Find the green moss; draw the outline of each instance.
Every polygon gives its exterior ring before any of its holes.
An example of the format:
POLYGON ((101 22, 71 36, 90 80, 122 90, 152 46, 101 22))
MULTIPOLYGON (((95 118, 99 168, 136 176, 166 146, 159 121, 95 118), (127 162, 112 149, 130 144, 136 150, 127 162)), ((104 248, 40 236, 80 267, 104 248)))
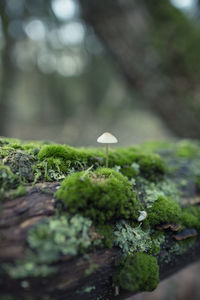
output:
POLYGON ((0 147, 0 159, 3 159, 9 155, 10 152, 11 154, 12 150, 10 147, 4 146, 6 147, 0 147))
POLYGON ((188 228, 195 228, 199 233, 200 231, 200 208, 198 207, 192 206, 194 207, 187 207, 183 208, 183 212, 181 217, 181 221, 184 226, 188 228))
POLYGON ((34 181, 33 184, 35 184, 38 180, 55 181, 59 181, 65 178, 68 172, 68 171, 70 163, 69 161, 68 165, 66 161, 65 165, 60 158, 53 158, 49 157, 51 158, 47 158, 33 166, 34 177, 34 181))
POLYGON ((122 166, 131 166, 131 165, 135 160, 138 156, 139 152, 139 148, 137 147, 125 147, 127 148, 123 148, 111 149, 109 152, 109 163, 111 167, 114 167, 115 165, 122 166))
POLYGON ((5 166, 0 164, 0 185, 1 189, 6 190, 11 189, 16 187, 19 182, 19 181, 18 177, 14 174, 13 173, 8 166, 5 166))
POLYGON ((155 231, 151 236, 152 244, 151 248, 149 252, 150 254, 155 255, 159 254, 160 250, 161 244, 163 244, 165 240, 165 236, 163 231, 155 231))
POLYGON ((139 164, 135 163, 131 163, 133 164, 130 166, 126 165, 128 166, 122 166, 124 167, 120 168, 120 171, 122 174, 130 179, 134 178, 139 175, 140 168, 139 164))
POLYGON ((86 217, 88 217, 99 223, 104 223, 105 221, 109 221, 113 219, 128 218, 136 218, 136 208, 137 206, 135 193, 132 191, 132 187, 127 178, 111 169, 100 168, 93 172, 78 172, 67 177, 62 183, 61 188, 57 191, 56 196, 58 199, 62 200, 69 212, 74 213, 79 213, 86 217))
POLYGON ((152 181, 154 181, 158 180, 165 174, 166 170, 166 166, 163 160, 159 155, 153 154, 144 154, 137 161, 140 166, 141 174, 144 177, 152 181))
POLYGON ((163 151, 169 150, 173 150, 174 148, 174 143, 172 141, 168 141, 162 140, 160 141, 150 141, 142 143, 141 147, 146 151, 151 152, 159 152, 165 150, 163 151))
POLYGON ((163 160, 158 154, 150 153, 145 153, 144 151, 137 147, 129 147, 125 148, 121 148, 117 149, 114 151, 110 152, 109 156, 110 166, 113 167, 116 165, 122 167, 122 173, 129 177, 138 175, 138 171, 140 170, 139 175, 148 179, 148 180, 155 181, 160 179, 166 172, 166 166, 163 160), (135 162, 139 167, 137 170, 135 167, 135 162))
POLYGON ((94 263, 90 263, 89 267, 85 270, 85 276, 89 276, 93 273, 98 270, 99 266, 99 265, 94 263))
POLYGON ((98 235, 99 233, 102 238, 103 238, 102 241, 102 245, 108 247, 108 248, 112 248, 113 247, 114 237, 114 230, 113 225, 107 224, 100 224, 97 229, 98 235))
MULTIPOLYGON (((130 178, 139 174, 138 169, 136 169, 134 163, 139 164, 141 171, 141 175, 151 180, 155 180, 161 176, 165 173, 166 169, 164 162, 159 155, 151 153, 145 154, 146 153, 141 153, 141 149, 137 147, 129 147, 125 148, 119 148, 115 150, 110 149, 109 154, 109 161, 110 167, 120 166, 123 174, 130 178)), ((78 149, 64 145, 49 145, 42 147, 38 155, 39 160, 43 161, 51 158, 55 159, 60 159, 63 167, 69 168, 69 165, 74 168, 78 170, 84 169, 92 165, 96 168, 105 164, 105 155, 104 151, 95 149, 78 149), (65 166, 66 162, 68 164, 65 166)))
POLYGON ((139 252, 134 255, 128 255, 124 262, 117 272, 114 277, 114 283, 119 286, 126 290, 131 291, 150 291, 154 290, 157 286, 159 282, 159 267, 156 258, 150 255, 143 253, 139 252))
POLYGON ((47 145, 42 148, 38 154, 38 158, 41 160, 43 160, 46 158, 60 158, 64 160, 76 160, 77 158, 77 153, 75 149, 75 148, 63 145, 47 145))
POLYGON ((198 144, 190 141, 185 140, 178 143, 177 146, 176 155, 180 157, 189 158, 200 157, 200 148, 198 144))
POLYGON ((55 177, 57 177, 69 174, 71 170, 76 171, 82 171, 93 165, 94 169, 105 164, 105 156, 104 152, 100 151, 101 150, 93 149, 75 148, 64 145, 46 145, 40 150, 38 154, 38 159, 42 162, 39 164, 44 164, 45 161, 47 171, 44 176, 49 180, 55 180, 55 177), (47 173, 50 173, 47 177, 47 173))
POLYGON ((5 158, 4 158, 3 162, 4 164, 9 166, 12 172, 20 178, 20 181, 23 181, 32 182, 34 178, 33 173, 32 166, 35 162, 35 161, 34 157, 24 152, 20 151, 14 151, 5 158))
POLYGON ((136 181, 136 189, 139 197, 142 190, 142 194, 143 206, 145 207, 140 207, 140 210, 144 210, 148 209, 148 210, 153 206, 154 202, 158 200, 159 197, 168 197, 172 199, 179 204, 180 200, 180 192, 177 187, 177 185, 174 181, 170 179, 165 178, 167 179, 157 182, 150 182, 147 180, 143 178, 139 177, 136 181))
POLYGON ((175 223, 179 222, 181 215, 181 209, 179 205, 169 197, 164 197, 160 196, 154 203, 152 207, 148 211, 148 219, 152 227, 153 226, 154 226, 161 223, 169 222, 175 223))
POLYGON ((9 194, 9 198, 12 199, 25 195, 27 191, 26 187, 22 185, 19 185, 16 190, 11 191, 9 194))

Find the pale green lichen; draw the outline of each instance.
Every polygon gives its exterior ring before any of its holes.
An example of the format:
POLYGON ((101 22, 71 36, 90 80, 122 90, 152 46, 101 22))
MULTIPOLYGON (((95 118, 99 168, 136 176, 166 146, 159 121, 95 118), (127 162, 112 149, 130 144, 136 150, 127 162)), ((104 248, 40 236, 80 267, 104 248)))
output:
POLYGON ((114 239, 114 244, 119 247, 121 248, 122 252, 127 253, 133 253, 137 251, 146 252, 151 248, 152 244, 152 243, 149 230, 143 231, 140 226, 136 227, 134 227, 130 226, 127 222, 123 221, 119 222, 121 223, 117 223, 115 232, 114 233, 115 238, 114 239))
POLYGON ((181 241, 175 242, 177 241, 173 241, 171 246, 169 250, 168 248, 167 250, 159 259, 167 264, 176 258, 174 257, 177 256, 182 255, 187 252, 192 248, 194 247, 196 242, 196 238, 189 238, 189 239, 181 241))
POLYGON ((138 189, 138 193, 141 193, 142 190, 144 206, 148 209, 152 207, 154 202, 160 197, 164 197, 167 196, 173 199, 175 202, 180 203, 180 196, 181 194, 173 180, 167 179, 160 181, 156 183, 147 181, 146 179, 142 178, 138 178, 135 184, 136 184, 136 188, 138 189))
POLYGON ((57 271, 57 267, 53 264, 63 255, 74 256, 87 250, 90 246, 99 244, 101 240, 93 240, 92 236, 90 236, 90 230, 92 223, 90 220, 80 216, 76 215, 70 218, 66 216, 56 217, 44 220, 43 222, 39 223, 30 229, 27 238, 30 249, 26 259, 24 261, 20 260, 14 266, 8 264, 4 265, 5 269, 12 278, 19 278, 43 276, 44 277, 57 271))
POLYGON ((92 291, 96 289, 96 287, 95 286, 91 286, 87 285, 88 286, 84 286, 81 290, 77 290, 76 293, 79 294, 91 293, 92 291))

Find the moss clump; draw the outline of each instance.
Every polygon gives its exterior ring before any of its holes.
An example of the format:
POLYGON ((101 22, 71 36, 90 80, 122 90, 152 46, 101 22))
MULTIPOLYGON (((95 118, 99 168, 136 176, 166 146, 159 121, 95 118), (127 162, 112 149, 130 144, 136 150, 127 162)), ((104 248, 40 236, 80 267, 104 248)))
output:
POLYGON ((140 168, 139 164, 135 163, 131 163, 133 164, 130 166, 126 165, 121 168, 120 171, 122 174, 130 179, 134 178, 139 175, 140 169, 140 168))
POLYGON ((130 291, 150 291, 154 290, 157 286, 159 282, 159 267, 156 258, 150 255, 141 252, 137 252, 135 256, 133 255, 128 255, 124 262, 122 266, 120 266, 118 271, 114 277, 114 281, 115 285, 118 285, 124 289, 130 291))
POLYGON ((96 223, 103 223, 110 220, 123 218, 127 219, 136 217, 136 207, 137 205, 135 193, 132 191, 132 187, 127 178, 111 169, 100 168, 93 172, 78 172, 67 177, 63 182, 60 188, 56 194, 57 198, 63 201, 68 211, 72 213, 79 213, 86 217, 93 219, 96 223))
MULTIPOLYGON (((44 177, 48 177, 47 174, 48 170, 52 170, 58 172, 67 173, 68 170, 74 165, 73 162, 77 162, 78 158, 78 156, 77 152, 75 148, 64 145, 47 145, 43 147, 42 148, 38 154, 38 158, 42 165, 41 164, 42 170, 45 163, 47 171, 44 177)), ((50 176, 49 175, 49 180, 51 180, 50 176)))
POLYGON ((23 180, 28 182, 32 182, 34 178, 32 166, 35 162, 35 158, 27 153, 20 151, 16 151, 14 152, 13 152, 5 158, 4 159, 3 161, 5 165, 8 165, 13 173, 19 176, 20 180, 23 180))
POLYGON ((103 164, 105 159, 105 155, 101 151, 89 149, 81 149, 83 148, 78 149, 64 145, 47 145, 43 147, 42 148, 38 154, 38 159, 41 161, 47 161, 48 165, 50 168, 54 167, 55 161, 55 160, 59 160, 59 165, 63 168, 61 169, 64 173, 65 172, 71 167, 75 168, 77 170, 82 170, 93 164, 94 166, 98 167, 103 164))
POLYGON ((113 167, 117 165, 118 166, 122 167, 121 172, 125 175, 129 177, 134 177, 138 174, 146 178, 151 181, 155 181, 161 178, 166 172, 166 166, 162 158, 158 154, 150 153, 146 153, 138 147, 128 147, 126 148, 120 148, 110 152, 109 157, 110 166, 113 167), (135 169, 136 164, 140 167, 135 169))
POLYGON ((39 160, 43 160, 46 158, 52 157, 53 158, 60 158, 64 160, 76 160, 77 158, 77 154, 76 150, 72 147, 67 146, 63 145, 49 145, 45 146, 39 151, 38 156, 39 160))
POLYGON ((9 167, 0 164, 0 185, 1 189, 6 190, 11 189, 16 187, 19 182, 19 181, 18 177, 14 174, 12 172, 9 167))
POLYGON ((159 155, 153 154, 143 154, 137 161, 137 162, 140 166, 140 171, 142 176, 152 181, 155 181, 159 179, 165 174, 166 170, 166 166, 163 160, 159 155))
MULTIPOLYGON (((164 162, 160 156, 156 154, 150 153, 143 153, 140 148, 136 147, 129 147, 125 148, 119 148, 115 150, 111 150, 109 153, 109 161, 110 167, 120 166, 123 174, 129 178, 137 176, 139 173, 139 169, 136 169, 134 164, 138 164, 140 169, 140 174, 148 179, 153 181, 161 176, 165 173, 166 169, 164 162)), ((85 169, 92 165, 96 168, 105 165, 105 154, 102 150, 92 149, 78 149, 64 145, 47 145, 42 147, 38 154, 39 161, 43 161, 49 159, 60 159, 62 163, 62 166, 67 167, 65 168, 74 167, 78 170, 85 169)), ((48 160, 48 166, 51 166, 51 161, 48 160)))
POLYGON ((200 156, 200 148, 198 144, 190 141, 185 140, 180 142, 177 145, 176 155, 180 157, 189 158, 194 158, 200 156))
POLYGON ((158 224, 168 222, 172 222, 174 223, 179 222, 181 215, 181 209, 179 205, 169 197, 160 196, 154 203, 152 207, 148 211, 148 219, 152 227, 158 224))
POLYGON ((185 207, 187 208, 183 208, 183 211, 181 219, 182 224, 188 228, 194 228, 198 231, 200 232, 200 209, 197 207, 185 207))
POLYGON ((155 231, 151 236, 152 244, 151 248, 149 252, 151 254, 156 255, 160 252, 161 244, 163 244, 165 240, 165 236, 163 231, 155 231))
POLYGON ((102 237, 102 245, 107 246, 105 247, 111 248, 113 247, 114 237, 114 229, 112 225, 108 224, 100 224, 97 229, 98 234, 102 237))

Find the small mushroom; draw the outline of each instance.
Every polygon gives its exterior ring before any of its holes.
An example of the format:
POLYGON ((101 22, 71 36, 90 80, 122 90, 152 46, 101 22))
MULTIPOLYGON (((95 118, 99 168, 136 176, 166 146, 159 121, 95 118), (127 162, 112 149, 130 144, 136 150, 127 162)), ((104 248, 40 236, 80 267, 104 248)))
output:
POLYGON ((184 228, 186 229, 184 229, 180 232, 174 235, 173 234, 173 238, 179 241, 179 240, 183 240, 188 238, 197 236, 198 234, 196 230, 192 228, 193 229, 184 228))
POLYGON ((102 134, 97 140, 98 143, 102 143, 106 145, 106 166, 108 169, 108 146, 109 144, 118 143, 118 141, 116 137, 111 134, 107 132, 106 132, 102 134))
POLYGON ((139 210, 140 214, 138 218, 139 223, 140 222, 144 220, 144 218, 145 220, 147 216, 147 212, 145 211, 140 211, 139 210))
POLYGON ((170 229, 172 231, 178 231, 180 229, 180 225, 176 223, 175 224, 171 223, 163 223, 156 226, 157 231, 158 230, 163 230, 170 229))
POLYGON ((119 286, 115 286, 115 296, 118 296, 119 294, 119 286))

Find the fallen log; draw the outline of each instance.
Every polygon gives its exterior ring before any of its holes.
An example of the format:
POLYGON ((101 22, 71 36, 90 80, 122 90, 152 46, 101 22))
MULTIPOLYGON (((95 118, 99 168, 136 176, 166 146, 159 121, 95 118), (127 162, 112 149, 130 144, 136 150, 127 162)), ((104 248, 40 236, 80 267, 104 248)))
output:
MULTIPOLYGON (((57 236, 50 245, 50 250, 46 249, 40 239, 45 239, 46 229, 40 225, 44 224, 55 229, 56 223, 44 223, 51 219, 56 222, 62 218, 69 218, 65 213, 71 207, 65 208, 57 192, 63 188, 63 184, 55 180, 47 182, 41 177, 40 182, 33 185, 26 183, 26 191, 24 195, 13 197, 13 191, 8 188, 1 199, 2 205, 0 217, 0 295, 4 300, 7 295, 16 299, 40 299, 123 299, 142 290, 125 290, 123 284, 114 279, 117 272, 121 272, 121 261, 128 256, 143 252, 142 247, 146 247, 143 253, 150 253, 152 258, 156 257, 159 267, 159 275, 160 281, 200 258, 200 250, 199 223, 195 223, 196 219, 191 221, 191 213, 186 209, 192 207, 199 215, 198 178, 196 167, 200 161, 199 145, 189 144, 182 144, 172 150, 158 150, 168 166, 168 171, 161 176, 158 171, 154 170, 159 178, 154 181, 151 173, 151 180, 142 178, 143 163, 140 158, 137 162, 140 167, 140 174, 135 175, 132 189, 136 190, 138 202, 148 199, 146 208, 148 212, 147 220, 152 218, 153 204, 157 203, 161 193, 168 197, 174 187, 173 182, 179 188, 178 192, 174 192, 174 196, 180 195, 179 203, 183 205, 179 224, 181 228, 177 228, 176 224, 170 221, 168 226, 160 224, 159 230, 144 223, 139 225, 136 220, 132 224, 130 218, 122 223, 118 220, 110 220, 120 238, 128 229, 130 234, 137 235, 136 231, 131 231, 137 229, 139 233, 144 234, 145 243, 141 245, 137 240, 127 239, 124 244, 116 238, 111 247, 106 246, 103 235, 99 230, 96 222, 92 223, 88 234, 84 238, 81 251, 74 254, 68 250, 60 248, 58 252, 54 248, 54 244, 63 237, 57 236), (174 239, 174 227, 180 231, 186 228, 195 230, 199 234, 182 241, 174 239), (56 253, 56 258, 43 258, 32 267, 31 263, 41 255, 44 248, 44 254, 56 253), (150 230, 155 234, 162 232, 161 240, 157 239, 153 247, 153 235, 148 235, 150 230), (51 272, 43 273, 46 265, 56 269, 51 272), (89 247, 83 246, 88 238, 92 241, 89 247), (129 251, 123 251, 128 243, 129 251), (102 244, 94 243, 99 240, 102 244), (192 156, 187 154, 192 151, 192 156), (158 189, 162 184, 162 189, 158 189), (189 228, 191 224, 194 228, 189 228), (138 248, 134 248, 136 243, 138 248)), ((67 174, 66 179, 81 173, 80 183, 84 182, 88 175, 88 171, 76 172, 71 175, 67 174)), ((99 175, 94 172, 91 176, 93 184, 102 185, 98 182, 106 179, 101 177, 93 177, 99 175)), ((8 143, 12 153, 27 153, 25 149, 16 150, 12 143, 8 143)), ((12 169, 9 159, 4 157, 1 162, 12 169)), ((40 151, 48 146, 42 144, 40 151)), ((112 164, 113 151, 110 155, 110 160, 112 164)), ((85 210, 79 210, 84 216, 85 210)), ((34 154, 38 152, 34 146, 34 154)), ((8 149, 5 145, 1 149, 8 149)), ((162 198, 165 202, 168 198, 162 198)), ((147 156, 151 155, 148 150, 147 156)), ((151 164, 152 169, 156 166, 151 164)), ((145 169, 146 175, 149 170, 145 169)), ((153 218, 151 224, 155 223, 153 218)))

